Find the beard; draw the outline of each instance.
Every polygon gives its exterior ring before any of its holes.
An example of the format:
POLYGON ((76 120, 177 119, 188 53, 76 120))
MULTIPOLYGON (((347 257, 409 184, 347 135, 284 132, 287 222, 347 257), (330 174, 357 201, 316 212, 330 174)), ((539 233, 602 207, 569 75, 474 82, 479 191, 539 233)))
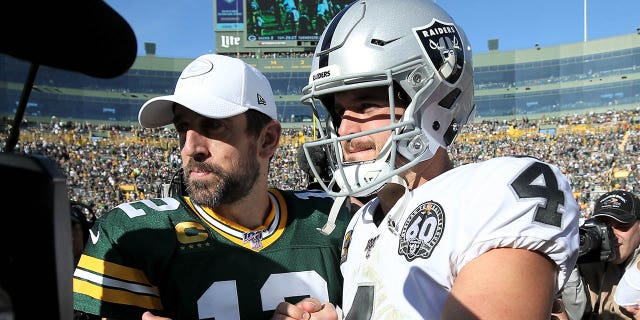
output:
POLYGON ((219 165, 202 162, 197 162, 191 158, 184 168, 184 178, 186 182, 186 189, 193 202, 203 206, 214 208, 224 204, 231 204, 248 195, 250 191, 253 187, 260 174, 260 167, 255 157, 255 151, 253 153, 241 158, 238 163, 234 167, 238 169, 231 172, 223 170, 219 165), (190 179, 189 174, 195 168, 205 172, 209 172, 214 175, 205 180, 190 179))

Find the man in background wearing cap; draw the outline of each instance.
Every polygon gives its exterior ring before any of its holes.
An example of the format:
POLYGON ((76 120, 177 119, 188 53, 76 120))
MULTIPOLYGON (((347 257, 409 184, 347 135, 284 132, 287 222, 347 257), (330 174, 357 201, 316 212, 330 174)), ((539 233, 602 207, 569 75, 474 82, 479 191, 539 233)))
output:
POLYGON ((120 204, 98 220, 91 231, 91 240, 87 245, 74 274, 74 305, 76 309, 109 318, 140 319, 147 309, 156 315, 176 319, 268 319, 282 299, 320 295, 334 303, 341 302, 342 280, 338 267, 343 234, 350 217, 347 207, 341 207, 334 232, 326 236, 317 230, 325 224, 334 200, 325 193, 317 191, 288 191, 269 189, 267 180, 269 164, 279 145, 281 130, 271 87, 265 76, 239 59, 211 54, 198 57, 183 70, 173 95, 154 98, 144 104, 139 113, 139 122, 143 127, 152 128, 173 124, 178 132, 187 195, 137 201, 120 204))
POLYGON ((637 196, 630 192, 622 190, 614 190, 604 194, 597 200, 591 218, 601 222, 612 227, 614 238, 614 247, 615 253, 611 261, 600 261, 585 263, 579 262, 563 291, 562 298, 568 314, 569 319, 628 319, 623 310, 614 300, 614 296, 617 286, 626 270, 637 263, 639 258, 640 234, 640 201, 637 196))

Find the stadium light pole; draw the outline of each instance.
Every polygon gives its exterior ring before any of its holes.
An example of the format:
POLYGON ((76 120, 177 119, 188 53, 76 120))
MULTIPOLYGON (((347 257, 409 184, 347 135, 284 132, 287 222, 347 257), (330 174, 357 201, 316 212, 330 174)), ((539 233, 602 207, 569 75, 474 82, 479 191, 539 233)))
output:
POLYGON ((584 31, 584 42, 587 42, 587 0, 584 0, 584 6, 583 4, 584 10, 584 19, 583 17, 584 25, 583 29, 584 31))

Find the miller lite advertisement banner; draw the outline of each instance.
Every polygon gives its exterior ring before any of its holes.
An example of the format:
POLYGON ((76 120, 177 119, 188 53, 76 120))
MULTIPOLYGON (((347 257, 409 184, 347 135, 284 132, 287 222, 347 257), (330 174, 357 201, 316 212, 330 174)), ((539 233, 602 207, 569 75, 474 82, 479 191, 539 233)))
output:
POLYGON ((244 50, 239 49, 253 48, 257 49, 266 48, 277 48, 281 51, 285 48, 297 48, 304 47, 313 48, 319 39, 322 32, 332 18, 354 0, 215 0, 214 16, 214 25, 216 40, 216 52, 223 53, 230 53, 244 50))

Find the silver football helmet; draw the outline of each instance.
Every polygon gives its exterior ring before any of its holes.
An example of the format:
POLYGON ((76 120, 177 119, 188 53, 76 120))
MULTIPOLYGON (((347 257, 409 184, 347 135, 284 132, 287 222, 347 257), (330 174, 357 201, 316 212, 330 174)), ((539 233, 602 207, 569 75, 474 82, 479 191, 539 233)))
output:
POLYGON ((374 193, 393 177, 420 162, 431 158, 439 147, 448 147, 453 141, 463 125, 474 118, 472 54, 470 45, 463 31, 441 7, 429 0, 360 0, 352 3, 335 16, 320 38, 313 57, 309 84, 303 88, 301 101, 311 106, 320 126, 320 138, 303 145, 310 167, 314 169, 313 159, 309 156, 313 148, 322 148, 327 154, 331 177, 323 180, 320 172, 313 172, 325 191, 334 196, 364 196, 374 193), (341 120, 333 110, 333 94, 342 91, 381 86, 388 88, 389 102, 393 116, 397 96, 409 97, 410 102, 399 121, 390 115, 391 123, 385 127, 343 136, 336 134, 341 120), (340 142, 382 131, 391 131, 391 135, 380 154, 374 160, 361 162, 344 162, 340 142), (399 154, 407 160, 403 164, 396 162, 399 154))

